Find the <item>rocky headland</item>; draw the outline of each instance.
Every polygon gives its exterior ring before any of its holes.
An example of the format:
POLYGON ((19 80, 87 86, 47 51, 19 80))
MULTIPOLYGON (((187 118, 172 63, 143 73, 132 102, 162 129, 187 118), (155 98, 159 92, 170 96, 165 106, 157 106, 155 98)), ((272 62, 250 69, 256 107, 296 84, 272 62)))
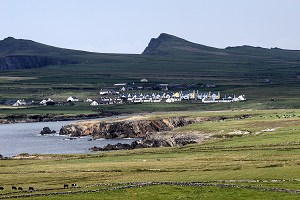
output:
POLYGON ((90 135, 95 139, 103 138, 107 139, 122 138, 145 138, 149 133, 153 133, 165 131, 169 131, 177 127, 181 127, 190 124, 208 119, 201 117, 196 118, 184 117, 172 117, 158 118, 152 119, 145 116, 136 116, 123 119, 110 120, 106 121, 85 121, 71 124, 63 126, 60 131, 60 135, 69 135, 73 137, 83 136, 90 135))
MULTIPOLYGON (((58 134, 64 135, 68 135, 72 137, 76 137, 90 135, 95 139, 103 138, 107 139, 120 138, 143 138, 140 140, 136 141, 131 144, 124 144, 108 145, 104 147, 92 147, 91 150, 98 151, 128 149, 142 148, 161 147, 181 146, 193 143, 198 143, 210 139, 210 134, 188 133, 171 132, 172 130, 178 127, 182 127, 196 122, 215 121, 228 119, 230 117, 186 117, 182 116, 178 117, 158 117, 136 116, 134 117, 130 117, 123 119, 118 119, 106 121, 87 121, 79 122, 63 126, 58 134)), ((236 116, 235 118, 245 118, 250 117, 247 115, 240 116, 236 116)))

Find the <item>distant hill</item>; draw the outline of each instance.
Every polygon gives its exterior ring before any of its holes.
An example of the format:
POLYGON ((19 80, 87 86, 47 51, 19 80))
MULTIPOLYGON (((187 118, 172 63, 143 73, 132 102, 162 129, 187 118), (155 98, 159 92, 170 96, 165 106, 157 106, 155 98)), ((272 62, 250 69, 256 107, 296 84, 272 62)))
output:
POLYGON ((300 65, 300 51, 294 50, 287 50, 276 48, 269 49, 265 48, 248 46, 228 47, 224 49, 216 48, 190 42, 186 40, 166 33, 161 33, 158 38, 152 38, 142 54, 116 54, 94 53, 54 47, 29 40, 17 39, 10 37, 0 41, 0 70, 9 70, 39 68, 49 66, 63 66, 68 65, 77 66, 81 68, 94 66, 101 67, 101 69, 106 68, 106 72, 110 73, 110 69, 115 68, 119 68, 114 72, 139 73, 149 72, 151 73, 155 70, 154 66, 161 66, 157 69, 161 70, 163 65, 166 72, 171 68, 176 67, 177 73, 181 73, 186 70, 190 70, 193 73, 200 73, 209 77, 213 70, 215 75, 226 69, 226 71, 239 76, 245 76, 269 78, 271 77, 266 73, 271 71, 275 73, 276 78, 279 78, 279 71, 284 73, 289 72, 286 78, 290 76, 298 76, 300 72, 297 67, 300 65), (297 66, 292 71, 287 69, 297 66), (107 69, 108 65, 112 68, 107 69), (185 68, 181 68, 184 64, 185 68))
POLYGON ((171 35, 165 33, 161 33, 158 38, 151 38, 150 42, 142 54, 145 55, 172 55, 179 54, 183 52, 188 53, 205 53, 210 54, 221 55, 226 54, 223 50, 198 44, 190 42, 181 38, 171 35))
POLYGON ((20 69, 37 68, 52 65, 79 64, 85 60, 79 57, 85 52, 66 49, 59 48, 38 43, 30 40, 16 39, 12 37, 8 37, 0 42, 0 70, 9 70, 20 69))
POLYGON ((278 61, 283 59, 293 61, 300 61, 300 50, 286 50, 278 48, 273 48, 269 49, 265 48, 248 46, 226 47, 228 48, 222 49, 216 48, 194 43, 188 41, 178 37, 164 33, 161 33, 158 38, 152 38, 148 45, 142 53, 144 55, 167 55, 185 56, 190 55, 197 56, 204 56, 202 55, 234 58, 241 57, 245 58, 254 59, 260 59, 261 61, 265 61, 274 59, 278 61))

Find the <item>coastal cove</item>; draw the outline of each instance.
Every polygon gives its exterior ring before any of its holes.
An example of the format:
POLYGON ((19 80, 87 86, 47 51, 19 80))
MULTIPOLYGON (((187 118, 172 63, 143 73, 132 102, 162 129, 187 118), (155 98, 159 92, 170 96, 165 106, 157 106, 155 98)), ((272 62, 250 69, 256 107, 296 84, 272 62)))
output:
MULTIPOLYGON (((90 136, 78 137, 74 138, 64 135, 60 135, 58 134, 61 127, 76 121, 61 121, 57 122, 45 122, 23 123, 4 124, 0 124, 0 154, 4 157, 10 157, 18 155, 23 153, 34 154, 76 154, 93 153, 88 149, 94 146, 104 146, 108 144, 127 143, 131 143, 139 138, 131 139, 101 139, 93 140, 90 136), (48 127, 52 130, 56 130, 56 134, 41 135, 39 134, 43 127, 48 127)), ((106 118, 102 118, 101 120, 106 118)))

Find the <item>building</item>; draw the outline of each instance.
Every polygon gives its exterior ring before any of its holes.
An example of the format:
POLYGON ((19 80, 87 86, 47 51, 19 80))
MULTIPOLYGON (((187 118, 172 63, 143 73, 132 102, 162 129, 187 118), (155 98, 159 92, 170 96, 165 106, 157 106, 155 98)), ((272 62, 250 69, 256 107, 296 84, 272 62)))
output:
POLYGON ((78 97, 74 96, 71 96, 67 98, 67 102, 78 102, 79 101, 78 97))

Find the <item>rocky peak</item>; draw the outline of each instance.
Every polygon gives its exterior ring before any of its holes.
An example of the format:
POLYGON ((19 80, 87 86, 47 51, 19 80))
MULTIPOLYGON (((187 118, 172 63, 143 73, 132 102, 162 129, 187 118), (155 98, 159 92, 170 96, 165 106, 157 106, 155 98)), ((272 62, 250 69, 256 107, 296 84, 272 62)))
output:
POLYGON ((165 33, 161 33, 158 38, 151 38, 150 42, 142 54, 145 55, 168 55, 181 54, 182 52, 191 53, 196 53, 215 54, 224 54, 222 50, 211 47, 206 46, 199 44, 194 43, 178 37, 165 33))
POLYGON ((157 39, 161 41, 166 41, 174 39, 178 38, 177 37, 166 33, 161 33, 157 39))
POLYGON ((17 40, 13 37, 8 37, 4 39, 4 41, 13 40, 17 40))
POLYGON ((165 33, 161 33, 158 38, 152 38, 149 43, 145 50, 144 50, 142 54, 149 55, 164 55, 168 54, 167 52, 160 50, 159 51, 159 46, 161 46, 161 44, 174 41, 178 41, 183 40, 175 36, 165 33))

